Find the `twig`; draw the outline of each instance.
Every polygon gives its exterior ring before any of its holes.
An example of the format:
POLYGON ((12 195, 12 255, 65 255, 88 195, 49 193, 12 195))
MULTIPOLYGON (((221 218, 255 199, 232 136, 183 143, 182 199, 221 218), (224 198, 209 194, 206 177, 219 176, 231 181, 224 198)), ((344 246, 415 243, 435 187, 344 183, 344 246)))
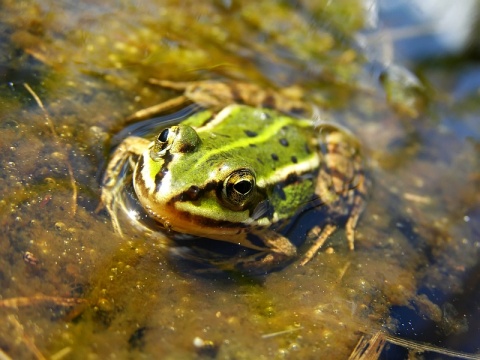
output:
POLYGON ((447 356, 461 359, 474 360, 480 360, 480 354, 473 354, 451 350, 433 345, 428 344, 404 339, 394 336, 388 334, 384 334, 385 339, 390 343, 420 352, 432 352, 438 354, 447 355, 447 356))
POLYGON ((13 359, 9 356, 3 351, 2 350, 1 348, 0 350, 0 360, 11 360, 13 359))
POLYGON ((69 347, 69 346, 62 349, 56 353, 50 356, 50 360, 60 360, 67 356, 72 351, 72 347, 69 347))
POLYGON ((41 294, 30 297, 17 297, 0 300, 0 308, 16 308, 35 305, 40 304, 55 304, 53 305, 68 307, 77 305, 86 302, 86 299, 76 298, 60 297, 50 296, 41 294))
POLYGON ((76 213, 77 209, 77 204, 78 188, 76 184, 72 167, 69 161, 68 160, 68 156, 66 156, 66 163, 68 172, 70 179, 71 184, 73 193, 72 194, 72 209, 73 217, 76 213))
POLYGON ((31 87, 30 87, 28 83, 23 83, 24 86, 34 98, 37 104, 41 109, 44 113, 45 118, 54 136, 58 139, 58 134, 57 134, 52 121, 51 120, 41 100, 31 87))
POLYGON ((290 333, 304 329, 302 328, 304 327, 299 327, 297 328, 289 329, 281 331, 270 333, 264 334, 260 337, 263 339, 265 339, 278 336, 281 335, 290 333))
MULTIPOLYGON (((56 131, 53 123, 48 113, 43 104, 43 103, 39 97, 29 85, 28 83, 24 83, 23 85, 26 89, 32 96, 40 108, 43 112, 47 123, 55 139, 59 142, 59 137, 56 131)), ((72 212, 75 216, 77 209, 77 200, 78 190, 74 176, 73 169, 68 159, 68 154, 64 154, 69 177, 70 178, 71 186, 73 191, 72 198, 72 212)))
POLYGON ((341 270, 339 277, 337 281, 340 282, 341 282, 343 278, 347 272, 350 266, 351 266, 351 262, 349 260, 341 270))
POLYGON ((349 360, 377 360, 379 357, 386 343, 394 344, 420 353, 427 352, 432 352, 437 354, 446 355, 450 357, 467 360, 480 360, 480 355, 467 353, 451 350, 428 344, 405 339, 378 331, 372 335, 366 334, 361 337, 354 350, 350 355, 349 360))
POLYGON ((11 314, 8 318, 9 322, 13 325, 14 325, 19 335, 21 335, 21 338, 24 343, 27 347, 34 355, 38 360, 46 360, 46 359, 37 347, 32 339, 26 335, 25 335, 23 326, 20 323, 16 317, 12 315, 11 314))
POLYGON ((384 347, 386 341, 383 333, 379 331, 372 336, 367 335, 363 335, 358 342, 355 348, 351 354, 348 360, 377 360, 379 357, 384 347))

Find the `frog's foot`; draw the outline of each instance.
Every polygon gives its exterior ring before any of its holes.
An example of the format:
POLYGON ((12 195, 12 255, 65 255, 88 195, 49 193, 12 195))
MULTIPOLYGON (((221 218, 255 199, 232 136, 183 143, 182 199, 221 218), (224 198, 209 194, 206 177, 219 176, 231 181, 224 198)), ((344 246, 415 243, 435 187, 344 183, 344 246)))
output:
POLYGON ((262 230, 258 231, 254 230, 249 235, 248 239, 252 241, 255 239, 254 243, 263 243, 264 247, 255 247, 259 250, 257 253, 247 256, 234 258, 234 265, 237 270, 245 271, 255 274, 266 273, 280 268, 286 265, 292 260, 294 259, 297 253, 296 247, 290 242, 290 240, 279 233, 272 230, 262 230))
POLYGON ((275 270, 277 270, 287 265, 293 259, 296 254, 296 250, 294 248, 293 252, 288 254, 275 252, 262 252, 245 257, 238 258, 234 259, 234 269, 253 274, 265 274, 275 270))
POLYGON ((234 256, 228 256, 220 255, 214 252, 197 248, 193 248, 180 247, 170 248, 170 255, 178 260, 187 263, 195 268, 194 272, 199 274, 203 273, 205 274, 221 272, 237 272, 246 273, 254 275, 259 275, 268 273, 287 265, 289 261, 293 259, 296 253, 291 253, 287 255, 283 253, 273 253, 268 251, 264 251, 246 254, 242 251, 238 254, 234 256))
POLYGON ((195 247, 181 246, 173 246, 168 249, 168 254, 170 258, 174 262, 176 266, 184 267, 186 265, 189 271, 198 274, 212 274, 224 271, 233 270, 232 266, 228 264, 228 258, 220 255, 214 252, 195 247), (224 267, 223 264, 226 264, 224 267))
MULTIPOLYGON (((314 257, 325 242, 336 230, 338 227, 332 224, 327 224, 320 232, 317 236, 313 244, 304 255, 300 261, 300 265, 303 266, 306 264, 314 257)), ((314 228, 313 231, 318 231, 319 228, 314 228)), ((349 242, 350 244, 350 239, 349 242)))
POLYGON ((290 241, 290 240, 279 233, 271 230, 262 230, 258 232, 254 230, 249 235, 253 238, 248 238, 251 240, 256 237, 256 244, 262 243, 264 246, 251 246, 249 251, 246 247, 247 253, 243 251, 231 258, 211 261, 213 265, 223 270, 232 271, 238 271, 255 275, 260 274, 265 274, 272 271, 277 270, 285 266, 293 260, 294 260, 297 253, 296 247, 290 241), (255 251, 253 254, 251 251, 255 251))

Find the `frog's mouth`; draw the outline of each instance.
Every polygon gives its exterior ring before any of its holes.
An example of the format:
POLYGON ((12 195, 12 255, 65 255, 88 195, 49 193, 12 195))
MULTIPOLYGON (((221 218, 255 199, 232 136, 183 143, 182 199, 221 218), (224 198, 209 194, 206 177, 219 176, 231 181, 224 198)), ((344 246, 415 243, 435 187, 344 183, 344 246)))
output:
MULTIPOLYGON (((151 195, 146 187, 142 186, 137 186, 135 191, 139 202, 149 217, 160 224, 165 230, 167 234, 172 232, 234 243, 252 248, 252 244, 246 241, 248 231, 251 230, 251 221, 249 210, 237 211, 222 207, 218 202, 214 190, 209 191, 209 196, 205 196, 200 200, 193 201, 189 200, 182 201, 177 198, 170 198, 170 200, 160 200, 156 197, 151 195)), ((262 246, 257 250, 263 250, 262 246)))
POLYGON ((167 232, 172 232, 191 235, 199 237, 229 242, 239 245, 245 246, 259 250, 264 250, 264 248, 255 246, 246 240, 248 233, 251 229, 247 222, 240 223, 222 219, 215 219, 197 214, 192 212, 191 207, 186 210, 182 210, 182 203, 176 203, 175 205, 169 204, 165 204, 162 208, 160 212, 147 211, 148 215, 163 225, 167 232))
POLYGON ((249 224, 250 215, 248 210, 236 211, 225 207, 220 204, 216 196, 215 191, 211 190, 204 194, 201 199, 196 200, 172 201, 168 202, 162 209, 163 217, 168 217, 170 222, 173 226, 175 231, 188 233, 199 236, 202 236, 224 240, 229 237, 234 237, 240 233, 245 232, 249 224))

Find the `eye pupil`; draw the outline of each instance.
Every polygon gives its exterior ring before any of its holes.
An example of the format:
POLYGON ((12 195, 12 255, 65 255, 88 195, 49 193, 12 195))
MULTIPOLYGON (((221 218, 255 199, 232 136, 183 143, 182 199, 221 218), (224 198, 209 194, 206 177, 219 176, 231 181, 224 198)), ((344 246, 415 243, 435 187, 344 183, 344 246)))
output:
POLYGON ((168 140, 169 130, 170 129, 164 129, 158 136, 157 140, 161 142, 166 142, 168 140))
POLYGON ((245 195, 249 193, 252 189, 252 184, 250 181, 246 180, 241 180, 234 184, 233 189, 242 195, 245 195))
POLYGON ((247 168, 240 168, 233 171, 224 181, 219 189, 221 192, 220 196, 224 205, 225 205, 231 209, 238 211, 243 210, 250 205, 255 197, 255 175, 253 171, 247 168))

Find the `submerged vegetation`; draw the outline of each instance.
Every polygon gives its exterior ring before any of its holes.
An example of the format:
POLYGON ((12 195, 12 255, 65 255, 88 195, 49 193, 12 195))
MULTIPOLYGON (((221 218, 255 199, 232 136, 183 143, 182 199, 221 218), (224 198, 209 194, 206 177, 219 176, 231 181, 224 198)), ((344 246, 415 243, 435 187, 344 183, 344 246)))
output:
POLYGON ((357 344, 394 344, 396 339, 410 337, 410 342, 396 342, 410 350, 410 357, 423 350, 447 353, 442 348, 478 352, 478 344, 465 343, 460 334, 479 330, 473 305, 478 298, 479 208, 479 160, 478 90, 462 77, 469 72, 478 74, 478 67, 460 63, 455 70, 423 67, 420 81, 410 72, 382 65, 380 78, 354 35, 364 27, 365 10, 357 1, 162 1, 89 3, 3 0, 0 15, 0 72, 4 80, 0 85, 0 299, 0 358, 88 358, 155 356, 170 358, 278 358, 348 358, 357 344), (344 233, 336 234, 306 267, 293 265, 261 279, 234 274, 193 274, 169 256, 169 242, 145 238, 132 231, 124 239, 114 234, 108 214, 100 205, 100 180, 116 133, 127 125, 126 118, 136 111, 179 95, 152 83, 151 78, 183 81, 212 79, 248 82, 303 100, 317 107, 322 118, 337 121, 358 135, 368 159, 374 189, 357 230, 356 250, 350 253, 343 244, 344 233), (413 342, 433 342, 438 348, 415 347, 413 342), (402 316, 410 316, 412 329, 402 316))

